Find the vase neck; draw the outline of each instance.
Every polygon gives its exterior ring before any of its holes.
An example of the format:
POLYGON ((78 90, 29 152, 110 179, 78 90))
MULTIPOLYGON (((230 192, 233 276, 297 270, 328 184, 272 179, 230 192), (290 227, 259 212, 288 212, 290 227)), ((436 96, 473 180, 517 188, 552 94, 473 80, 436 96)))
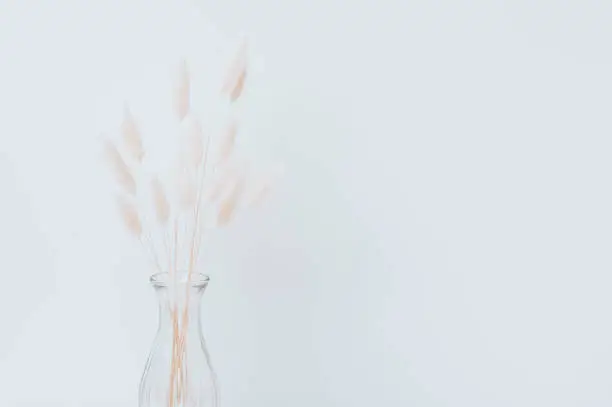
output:
POLYGON ((217 406, 216 379, 212 369, 202 330, 200 319, 200 307, 202 298, 208 282, 208 277, 200 275, 176 276, 165 274, 151 276, 151 282, 156 292, 159 305, 159 326, 141 382, 139 396, 140 407, 185 407, 190 406, 213 407, 217 406))
POLYGON ((199 323, 201 302, 205 287, 195 287, 184 284, 179 284, 171 287, 157 287, 156 291, 159 304, 159 317, 160 329, 168 328, 172 328, 173 324, 177 323, 181 326, 188 321, 192 327, 194 322, 199 323), (179 318, 177 322, 176 318, 179 318))

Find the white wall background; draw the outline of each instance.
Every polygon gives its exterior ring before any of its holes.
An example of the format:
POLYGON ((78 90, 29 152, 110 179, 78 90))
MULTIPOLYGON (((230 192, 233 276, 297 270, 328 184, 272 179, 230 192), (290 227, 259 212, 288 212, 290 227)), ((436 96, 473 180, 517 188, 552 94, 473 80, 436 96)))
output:
POLYGON ((0 406, 136 406, 138 380, 155 330, 156 305, 140 250, 125 236, 113 208, 96 139, 129 93, 142 108, 164 90, 156 85, 179 54, 189 54, 206 71, 207 57, 247 32, 258 62, 245 102, 248 139, 261 157, 282 159, 286 172, 274 195, 258 213, 247 213, 208 242, 212 281, 204 304, 206 332, 219 374, 224 406, 483 406, 609 406, 612 402, 612 159, 612 97, 612 3, 590 0, 563 2, 551 0, 490 1, 314 0, 137 1, 0 1, 0 283, 0 406))

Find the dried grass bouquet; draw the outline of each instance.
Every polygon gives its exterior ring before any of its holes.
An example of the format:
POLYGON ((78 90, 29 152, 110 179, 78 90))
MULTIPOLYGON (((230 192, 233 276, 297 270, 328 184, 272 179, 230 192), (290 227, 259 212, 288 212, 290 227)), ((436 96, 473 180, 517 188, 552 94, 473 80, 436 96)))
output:
MULTIPOLYGON (((269 190, 270 184, 265 177, 255 176, 249 171, 245 161, 237 157, 234 146, 238 132, 238 124, 231 113, 243 93, 247 77, 246 48, 243 46, 231 65, 225 81, 219 87, 223 96, 229 105, 230 116, 214 144, 212 136, 203 130, 200 118, 196 115, 191 106, 192 74, 186 61, 182 61, 173 90, 173 112, 178 126, 177 149, 168 174, 148 171, 143 164, 147 157, 140 128, 130 108, 126 105, 116 141, 105 136, 105 154, 117 184, 117 200, 120 216, 130 234, 140 241, 153 265, 161 273, 166 271, 171 279, 189 279, 199 268, 202 240, 204 231, 229 224, 239 209, 258 203, 269 190)), ((181 373, 184 339, 188 318, 186 306, 181 316, 177 305, 172 312, 174 331, 171 379, 172 384, 181 373)))

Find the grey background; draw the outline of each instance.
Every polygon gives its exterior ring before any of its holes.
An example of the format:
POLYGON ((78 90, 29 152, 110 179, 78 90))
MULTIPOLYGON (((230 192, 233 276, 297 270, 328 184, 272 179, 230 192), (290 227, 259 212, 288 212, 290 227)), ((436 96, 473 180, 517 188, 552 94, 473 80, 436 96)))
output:
MULTIPOLYGON (((183 2, 126 0, 98 2, 52 1, 14 2, 2 0, 0 16, 0 144, 2 293, 0 297, 0 399, 3 405, 135 405, 136 387, 155 327, 155 303, 138 249, 124 236, 107 201, 94 141, 101 110, 115 100, 107 88, 111 80, 128 80, 154 59, 168 54, 184 35, 206 32, 200 21, 212 21, 225 33, 247 32, 262 60, 247 120, 261 154, 281 158, 286 174, 260 213, 247 215, 209 241, 212 282, 204 303, 206 331, 221 381, 224 406, 609 406, 612 402, 611 266, 612 218, 610 142, 612 101, 612 3, 599 1, 353 1, 325 0, 192 2, 204 12, 197 19, 183 2)), ((192 39, 188 48, 194 52, 199 41, 192 39)))

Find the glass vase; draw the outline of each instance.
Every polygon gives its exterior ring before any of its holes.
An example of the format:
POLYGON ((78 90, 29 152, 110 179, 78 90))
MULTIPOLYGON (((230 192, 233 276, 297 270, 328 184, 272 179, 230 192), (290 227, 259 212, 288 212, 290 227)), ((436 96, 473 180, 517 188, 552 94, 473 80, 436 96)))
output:
POLYGON ((201 300, 209 280, 207 276, 200 274, 159 273, 152 276, 150 281, 156 292, 159 303, 159 324, 157 333, 141 379, 139 394, 139 407, 218 407, 218 399, 216 378, 205 343, 200 318, 200 310, 201 300))

